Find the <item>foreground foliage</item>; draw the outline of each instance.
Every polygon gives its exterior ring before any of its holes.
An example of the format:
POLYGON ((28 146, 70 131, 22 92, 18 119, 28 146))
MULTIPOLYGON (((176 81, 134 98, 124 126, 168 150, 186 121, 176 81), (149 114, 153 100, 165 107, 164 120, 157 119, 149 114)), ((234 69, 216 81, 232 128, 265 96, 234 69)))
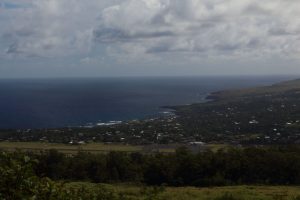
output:
MULTIPOLYGON (((35 175, 33 168, 39 162, 36 160, 32 160, 29 156, 19 153, 9 153, 1 152, 0 155, 0 200, 17 200, 21 199, 40 200, 83 200, 87 199, 96 200, 127 200, 131 199, 121 192, 117 192, 103 185, 97 185, 97 187, 86 187, 84 184, 79 187, 71 187, 61 182, 55 182, 48 178, 41 178, 35 175)), ((155 188, 144 188, 141 192, 141 196, 146 200, 160 200, 158 196, 163 190, 163 188, 153 187, 155 188)))
MULTIPOLYGON (((127 185, 109 185, 84 182, 80 183, 67 183, 62 179, 59 181, 54 181, 40 174, 36 174, 37 171, 41 172, 41 166, 48 167, 55 167, 54 163, 60 165, 60 159, 75 159, 75 157, 68 157, 55 151, 39 155, 33 155, 26 153, 15 152, 11 153, 0 152, 0 199, 8 200, 29 199, 38 199, 42 200, 50 199, 67 200, 76 199, 123 200, 163 200, 167 199, 182 200, 186 199, 191 200, 195 199, 202 200, 252 200, 256 199, 265 200, 300 200, 300 187, 253 187, 249 186, 227 187, 208 188, 180 187, 176 188, 172 187, 163 187, 159 186, 151 187, 139 187, 127 185), (46 166, 41 158, 52 160, 46 166)), ((169 162, 176 158, 182 169, 176 172, 183 177, 187 175, 192 181, 194 177, 188 176, 186 170, 191 172, 197 168, 183 168, 193 165, 189 159, 199 159, 198 155, 192 154, 184 149, 179 149, 176 154, 164 155, 159 154, 155 155, 139 155, 142 161, 152 162, 154 158, 163 159, 158 163, 152 163, 151 167, 154 173, 147 174, 155 180, 161 176, 165 175, 159 171, 166 173, 171 170, 167 162, 172 165, 176 162, 169 162), (152 164, 167 166, 169 168, 158 168, 152 164)), ((84 158, 88 159, 95 158, 110 158, 112 163, 111 167, 121 166, 120 169, 126 167, 126 165, 116 165, 116 163, 121 163, 126 160, 124 156, 133 156, 129 154, 120 154, 118 159, 110 157, 113 155, 101 155, 79 154, 84 162, 83 167, 88 163, 84 158), (118 160, 122 157, 123 161, 118 160)), ((230 150, 226 152, 211 153, 211 155, 217 155, 223 159, 227 156, 232 154, 232 151, 241 155, 243 151, 248 151, 250 150, 230 150)), ((272 151, 276 156, 275 152, 287 153, 287 152, 295 154, 295 150, 289 149, 278 149, 276 150, 264 150, 264 152, 272 151)), ((62 168, 52 168, 54 175, 61 172, 62 168)), ((218 164, 220 168, 223 167, 221 162, 214 160, 218 164)), ((73 163, 81 161, 77 157, 73 163)), ((187 180, 182 178, 182 183, 187 180)), ((77 168, 79 174, 81 169, 77 168)), ((176 180, 175 177, 168 177, 176 180)), ((286 173, 286 171, 281 172, 276 173, 286 173)))
POLYGON ((171 186, 213 186, 261 184, 278 185, 295 185, 300 184, 300 148, 292 146, 285 146, 281 147, 257 148, 230 148, 226 150, 220 150, 215 152, 207 151, 195 154, 184 148, 177 149, 176 154, 150 154, 111 152, 107 154, 92 154, 79 152, 77 155, 69 156, 58 152, 54 150, 49 151, 33 156, 40 161, 35 168, 36 173, 41 177, 45 176, 55 180, 89 181, 97 183, 105 183, 128 182, 141 183, 149 185, 160 185, 165 184, 171 186))

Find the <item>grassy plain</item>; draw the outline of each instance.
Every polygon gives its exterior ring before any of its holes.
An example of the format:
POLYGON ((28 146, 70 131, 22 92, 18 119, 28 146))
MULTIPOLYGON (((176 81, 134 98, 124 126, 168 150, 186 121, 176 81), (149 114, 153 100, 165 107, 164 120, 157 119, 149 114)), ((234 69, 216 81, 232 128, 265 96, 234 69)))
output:
MULTIPOLYGON (((300 200, 300 186, 229 186, 227 187, 213 187, 209 188, 183 187, 165 187, 162 193, 159 194, 159 199, 176 200, 229 200, 300 200)), ((122 184, 120 185, 103 185, 108 188, 116 192, 124 194, 127 198, 139 200, 143 198, 143 194, 145 194, 145 189, 134 185, 122 184)), ((96 188, 97 184, 82 182, 77 182, 73 183, 69 183, 69 187, 79 187, 83 186, 96 188)), ((151 189, 148 189, 148 192, 151 192, 151 189)))
MULTIPOLYGON (((0 150, 9 151, 13 151, 17 150, 26 151, 37 152, 46 150, 55 149, 62 153, 71 154, 75 154, 79 151, 94 153, 103 153, 112 151, 131 152, 140 152, 147 153, 151 152, 146 147, 148 146, 136 145, 129 145, 113 143, 108 144, 102 143, 90 143, 78 145, 74 145, 58 143, 36 142, 0 142, 0 150)), ((164 145, 150 145, 155 151, 153 152, 170 153, 174 153, 180 145, 168 145, 167 147, 164 145)), ((226 144, 207 144, 202 147, 208 149, 215 152, 221 149, 225 149, 230 146, 226 144)))
POLYGON ((91 143, 79 145, 60 144, 56 143, 33 142, 0 142, 0 149, 7 151, 16 151, 14 150, 31 151, 36 152, 46 150, 55 149, 63 153, 72 154, 76 153, 79 151, 81 151, 93 153, 97 153, 113 151, 133 152, 137 152, 142 151, 142 146, 125 145, 121 144, 113 144, 95 143, 91 143))
MULTIPOLYGON (((12 151, 19 150, 24 151, 37 152, 46 150, 55 149, 62 153, 71 154, 75 154, 79 151, 94 153, 103 153, 112 151, 131 152, 136 152, 149 153, 149 147, 140 145, 139 146, 135 145, 129 145, 113 143, 106 144, 104 143, 90 143, 78 145, 74 145, 58 143, 36 142, 0 142, 0 150, 8 151, 12 151)), ((182 145, 150 145, 154 152, 169 153, 175 153, 176 149, 182 145)), ((201 147, 204 149, 209 149, 214 152, 215 152, 221 149, 226 149, 230 146, 226 144, 207 144, 201 147)))

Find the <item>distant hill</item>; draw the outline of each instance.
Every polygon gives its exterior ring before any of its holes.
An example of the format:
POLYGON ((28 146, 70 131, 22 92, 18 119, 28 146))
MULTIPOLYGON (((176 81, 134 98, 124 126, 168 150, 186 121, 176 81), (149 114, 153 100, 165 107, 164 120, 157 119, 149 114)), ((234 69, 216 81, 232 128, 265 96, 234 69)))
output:
POLYGON ((187 134, 193 136, 198 140, 206 142, 215 142, 237 144, 300 144, 300 79, 273 84, 272 86, 257 87, 235 90, 229 90, 212 93, 208 98, 212 100, 205 103, 199 103, 186 106, 180 106, 174 107, 179 120, 187 134))
POLYGON ((300 79, 295 79, 297 80, 286 81, 274 84, 270 86, 258 87, 234 90, 227 90, 215 92, 211 94, 207 97, 207 99, 218 100, 218 101, 223 100, 234 100, 251 96, 272 95, 276 95, 287 92, 292 91, 299 91, 300 93, 300 79))

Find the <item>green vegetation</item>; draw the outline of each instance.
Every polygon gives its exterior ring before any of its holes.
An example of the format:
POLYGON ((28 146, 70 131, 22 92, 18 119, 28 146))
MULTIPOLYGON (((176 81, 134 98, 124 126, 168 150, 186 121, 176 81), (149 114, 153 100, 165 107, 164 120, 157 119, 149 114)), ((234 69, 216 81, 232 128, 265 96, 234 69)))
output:
POLYGON ((184 147, 177 149, 175 153, 169 154, 157 153, 153 154, 149 154, 118 152, 110 152, 103 154, 96 154, 81 152, 72 155, 68 155, 61 153, 56 150, 42 151, 38 154, 28 153, 21 153, 39 161, 34 168, 35 173, 40 177, 48 177, 54 180, 86 181, 97 183, 120 183, 129 182, 139 184, 154 185, 158 186, 162 185, 175 186, 215 186, 260 184, 269 185, 295 185, 300 184, 300 148, 296 146, 280 146, 282 147, 246 148, 227 148, 226 150, 210 151, 205 151, 197 153, 193 153, 184 147))
POLYGON ((42 200, 81 200, 85 199, 104 200, 192 200, 279 200, 298 200, 300 197, 300 187, 292 186, 241 186, 219 187, 204 188, 188 187, 152 187, 138 186, 130 184, 98 184, 86 182, 70 182, 52 181, 51 179, 37 176, 33 170, 39 161, 27 155, 18 152, 10 153, 1 152, 0 155, 0 177, 0 199, 7 200, 31 200, 35 199, 42 200))
MULTIPOLYGON (((68 184, 61 182, 55 182, 48 178, 42 178, 37 176, 34 172, 34 166, 39 162, 26 155, 19 153, 10 153, 0 152, 0 177, 1 175, 0 184, 0 199, 3 200, 77 200, 93 199, 98 200, 126 200, 133 199, 125 193, 116 191, 113 189, 104 185, 94 185, 93 187, 89 187, 84 184, 73 186, 75 185, 68 184)), ((156 200, 160 199, 158 196, 163 190, 157 187, 152 188, 146 188, 142 191, 139 199, 156 200)))

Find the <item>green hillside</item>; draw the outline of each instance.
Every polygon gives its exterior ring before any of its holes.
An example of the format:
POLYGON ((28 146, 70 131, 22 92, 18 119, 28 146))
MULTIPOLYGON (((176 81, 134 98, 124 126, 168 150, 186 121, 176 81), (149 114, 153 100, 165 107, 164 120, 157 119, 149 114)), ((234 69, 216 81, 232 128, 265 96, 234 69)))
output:
POLYGON ((287 81, 279 83, 274 84, 270 86, 259 87, 247 88, 246 89, 230 90, 220 91, 212 93, 208 98, 210 99, 221 100, 232 100, 236 98, 240 98, 252 96, 267 95, 276 95, 284 93, 293 91, 296 92, 296 91, 300 91, 300 79, 296 79, 296 80, 287 81))

